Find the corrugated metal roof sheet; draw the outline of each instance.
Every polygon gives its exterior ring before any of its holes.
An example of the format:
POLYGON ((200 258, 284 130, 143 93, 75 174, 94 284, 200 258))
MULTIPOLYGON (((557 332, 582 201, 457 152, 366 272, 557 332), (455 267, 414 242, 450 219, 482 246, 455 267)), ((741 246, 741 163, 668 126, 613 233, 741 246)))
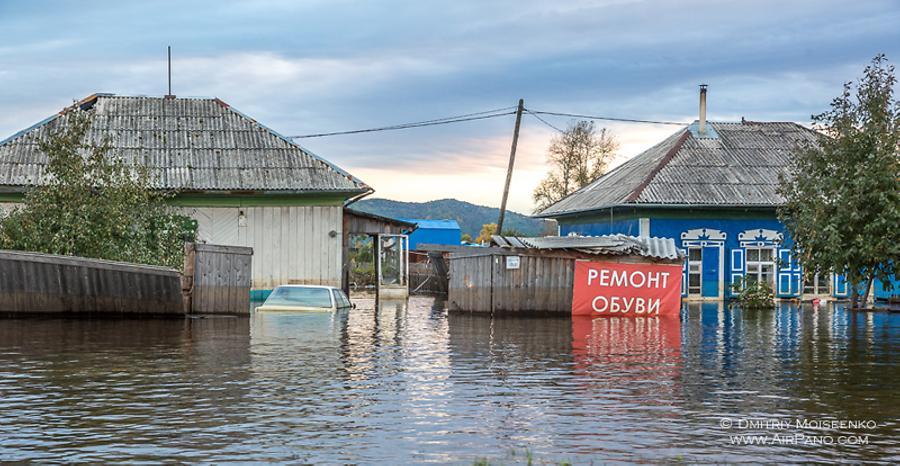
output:
POLYGON ((591 236, 520 237, 493 235, 492 240, 493 244, 503 248, 557 250, 572 250, 590 254, 603 255, 636 255, 661 259, 678 260, 682 258, 673 238, 637 237, 622 235, 591 236))
POLYGON ((419 229, 446 229, 459 230, 460 227, 457 221, 453 219, 424 219, 402 218, 403 221, 409 222, 417 224, 419 229))
POLYGON ((592 183, 544 210, 537 216, 552 217, 624 205, 724 206, 773 207, 784 201, 777 193, 779 174, 786 174, 793 151, 807 144, 816 144, 817 136, 815 132, 795 123, 783 122, 753 122, 725 123, 709 122, 717 137, 698 138, 690 128, 681 129, 660 143, 626 162, 592 183))
MULTIPOLYGON (((131 97, 101 94, 89 97, 78 104, 95 115, 88 138, 96 142, 107 136, 112 147, 111 155, 122 157, 126 162, 148 166, 156 186, 163 189, 235 191, 331 192, 361 193, 371 190, 365 183, 217 99, 197 98, 131 97)), ((67 123, 69 112, 63 112, 0 142, 0 185, 19 187, 38 184, 44 180, 47 157, 38 149, 38 142, 67 123)))

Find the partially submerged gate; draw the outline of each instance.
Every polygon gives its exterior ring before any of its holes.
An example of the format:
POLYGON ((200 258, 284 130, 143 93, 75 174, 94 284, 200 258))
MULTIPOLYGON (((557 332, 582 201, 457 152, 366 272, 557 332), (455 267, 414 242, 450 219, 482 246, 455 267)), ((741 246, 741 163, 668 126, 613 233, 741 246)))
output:
POLYGON ((404 299, 408 296, 409 254, 409 242, 407 234, 415 230, 417 224, 350 209, 345 207, 343 218, 343 272, 342 288, 349 294, 350 288, 351 256, 350 252, 351 236, 365 236, 371 238, 375 273, 375 281, 376 292, 379 297, 387 299, 404 299))
POLYGON ((182 287, 185 291, 185 312, 208 314, 227 314, 250 315, 250 305, 251 270, 253 249, 249 247, 228 246, 198 243, 186 243, 185 248, 185 263, 182 287))
POLYGON ((389 299, 404 299, 408 297, 409 243, 407 234, 379 234, 376 240, 376 293, 379 297, 389 299))

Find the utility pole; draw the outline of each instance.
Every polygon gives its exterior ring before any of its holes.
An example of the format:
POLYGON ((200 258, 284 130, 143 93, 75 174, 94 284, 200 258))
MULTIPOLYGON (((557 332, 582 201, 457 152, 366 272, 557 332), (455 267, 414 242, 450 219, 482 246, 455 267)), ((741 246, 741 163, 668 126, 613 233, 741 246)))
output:
POLYGON ((501 235, 503 230, 504 218, 514 165, 518 139, 522 115, 524 108, 524 99, 519 99, 511 148, 508 168, 497 225, 497 229, 496 234, 501 235))

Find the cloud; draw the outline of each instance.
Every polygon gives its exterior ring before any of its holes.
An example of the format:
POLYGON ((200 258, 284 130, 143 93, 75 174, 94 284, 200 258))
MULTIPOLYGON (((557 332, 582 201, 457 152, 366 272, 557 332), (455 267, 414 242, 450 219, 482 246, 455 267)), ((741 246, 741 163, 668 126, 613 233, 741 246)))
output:
MULTIPOLYGON (((780 1, 669 2, 644 0, 547 2, 507 0, 492 2, 213 1, 148 3, 101 1, 72 3, 0 2, 0 139, 47 117, 75 99, 96 92, 160 95, 166 92, 165 45, 174 45, 173 87, 177 95, 217 96, 280 133, 297 134, 365 128, 511 106, 524 97, 528 108, 610 116, 690 122, 697 117, 697 83, 710 83, 709 118, 808 121, 809 115, 823 110, 845 80, 857 78, 866 62, 879 51, 900 60, 900 10, 893 1, 849 2, 834 0, 786 2, 780 1)), ((303 144, 372 184, 380 194, 390 193, 400 199, 457 197, 497 206, 508 157, 513 117, 383 133, 303 140, 303 144)), ((520 211, 530 211, 530 192, 546 172, 545 151, 554 131, 525 115, 511 202, 520 211)), ((598 122, 615 133, 622 144, 618 163, 640 152, 678 128, 598 122)), ((552 124, 564 127, 570 120, 552 117, 552 124)))

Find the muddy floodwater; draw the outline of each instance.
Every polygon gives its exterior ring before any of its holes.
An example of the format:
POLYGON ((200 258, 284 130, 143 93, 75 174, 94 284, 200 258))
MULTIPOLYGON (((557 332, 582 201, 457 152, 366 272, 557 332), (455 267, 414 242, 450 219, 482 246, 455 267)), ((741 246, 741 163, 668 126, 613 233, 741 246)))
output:
POLYGON ((109 462, 113 461, 250 462, 401 464, 429 462, 467 464, 483 459, 499 464, 523 463, 530 454, 536 463, 671 462, 900 462, 900 314, 847 312, 841 305, 820 308, 784 304, 774 311, 731 310, 719 304, 689 305, 679 323, 645 319, 499 318, 447 312, 439 300, 417 297, 403 304, 356 300, 360 308, 339 314, 254 314, 250 317, 155 320, 0 319, 0 460, 109 462))

